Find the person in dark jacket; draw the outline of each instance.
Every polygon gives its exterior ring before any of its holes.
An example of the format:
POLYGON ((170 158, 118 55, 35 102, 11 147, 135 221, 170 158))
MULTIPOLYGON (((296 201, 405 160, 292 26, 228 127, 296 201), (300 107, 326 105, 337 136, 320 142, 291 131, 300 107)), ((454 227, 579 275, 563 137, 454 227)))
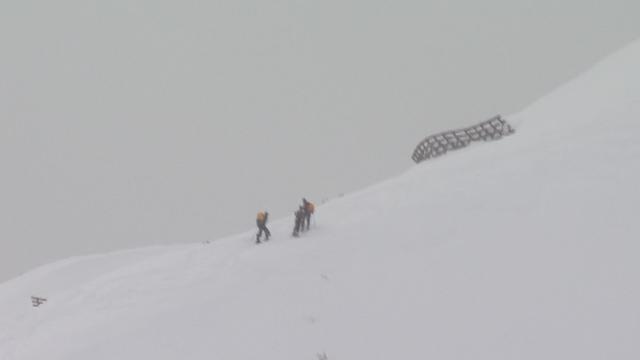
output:
POLYGON ((265 235, 265 241, 268 241, 270 236, 271 235, 269 230, 266 226, 266 225, 268 218, 269 213, 265 211, 263 212, 259 212, 257 215, 256 219, 256 223, 258 228, 258 232, 256 236, 256 243, 261 243, 260 239, 262 235, 263 231, 265 235))
POLYGON ((301 230, 303 229, 304 225, 305 215, 305 211, 303 206, 300 206, 298 210, 294 213, 295 217, 295 223, 294 230, 292 235, 295 237, 298 237, 301 230))

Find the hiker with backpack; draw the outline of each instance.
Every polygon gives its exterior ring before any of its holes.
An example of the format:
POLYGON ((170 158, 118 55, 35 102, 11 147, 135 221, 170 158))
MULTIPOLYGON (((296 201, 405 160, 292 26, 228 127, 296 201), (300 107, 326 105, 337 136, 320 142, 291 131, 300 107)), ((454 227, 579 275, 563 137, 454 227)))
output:
MULTIPOLYGON (((311 217, 313 214, 315 210, 315 208, 314 204, 306 200, 306 198, 302 198, 305 215, 306 230, 310 230, 311 217)), ((305 224, 303 222, 303 230, 305 224)))
POLYGON ((268 218, 269 213, 265 211, 257 213, 256 222, 258 228, 258 232, 256 236, 256 243, 259 244, 261 243, 260 239, 262 235, 263 231, 265 235, 265 241, 268 241, 271 234, 269 230, 266 226, 266 225, 268 218))

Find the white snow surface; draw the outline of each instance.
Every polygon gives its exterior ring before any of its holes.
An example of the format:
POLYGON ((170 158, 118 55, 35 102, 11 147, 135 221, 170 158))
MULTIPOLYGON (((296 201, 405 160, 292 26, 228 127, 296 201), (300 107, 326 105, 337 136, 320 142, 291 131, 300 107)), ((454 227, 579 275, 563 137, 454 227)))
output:
POLYGON ((316 359, 324 353, 329 360, 418 359, 640 359, 640 160, 640 41, 624 49, 520 113, 505 118, 514 125, 517 133, 497 142, 479 144, 421 164, 401 176, 318 207, 314 228, 300 238, 291 238, 291 218, 272 222, 273 241, 257 247, 253 242, 254 231, 205 244, 145 249, 71 259, 46 266, 0 285, 0 360, 45 360, 316 359), (49 301, 38 309, 31 306, 30 295, 46 297, 49 301))

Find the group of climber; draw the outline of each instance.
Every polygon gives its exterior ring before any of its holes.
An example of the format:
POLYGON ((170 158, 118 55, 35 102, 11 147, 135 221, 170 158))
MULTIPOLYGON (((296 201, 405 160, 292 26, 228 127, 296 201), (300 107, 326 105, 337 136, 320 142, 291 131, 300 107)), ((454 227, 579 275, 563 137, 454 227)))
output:
MULTIPOLYGON (((313 203, 304 198, 303 197, 302 204, 294 213, 295 222, 292 236, 298 237, 300 233, 310 229, 311 222, 311 218, 315 211, 315 207, 313 203)), ((261 244, 261 239, 263 232, 265 235, 265 241, 268 241, 271 235, 270 231, 266 226, 268 219, 268 211, 262 211, 257 214, 256 222, 258 229, 256 236, 256 243, 261 244)))
POLYGON ((295 213, 295 223, 293 233, 293 237, 298 237, 300 232, 306 231, 310 229, 311 217, 315 210, 315 205, 304 198, 302 198, 303 203, 295 213))

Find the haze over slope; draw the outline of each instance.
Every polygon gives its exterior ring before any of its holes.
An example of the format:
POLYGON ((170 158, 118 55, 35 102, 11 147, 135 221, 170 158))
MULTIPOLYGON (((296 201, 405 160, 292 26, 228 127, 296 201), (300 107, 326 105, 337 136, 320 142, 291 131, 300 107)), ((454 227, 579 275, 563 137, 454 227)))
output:
POLYGON ((515 134, 495 143, 476 145, 423 164, 401 176, 318 208, 317 225, 300 239, 290 239, 290 218, 272 223, 273 241, 263 246, 252 245, 252 232, 206 244, 148 249, 72 259, 43 267, 0 286, 0 358, 9 360, 152 359, 315 359, 317 353, 326 353, 329 359, 636 359, 640 357, 640 272, 637 222, 640 142, 636 138, 640 125, 640 41, 623 50, 519 114, 505 117, 517 126, 515 134), (38 309, 30 308, 29 295, 47 296, 50 302, 38 309))
POLYGON ((0 0, 0 255, 0 282, 40 265, 71 256, 155 245, 211 240, 251 227, 256 211, 266 208, 276 217, 287 215, 302 196, 319 199, 353 191, 398 174, 412 165, 407 154, 423 134, 464 125, 499 112, 510 114, 591 66, 596 61, 640 35, 639 0, 547 0, 525 1, 499 0, 393 0, 253 0, 179 1, 157 0, 0 0))

